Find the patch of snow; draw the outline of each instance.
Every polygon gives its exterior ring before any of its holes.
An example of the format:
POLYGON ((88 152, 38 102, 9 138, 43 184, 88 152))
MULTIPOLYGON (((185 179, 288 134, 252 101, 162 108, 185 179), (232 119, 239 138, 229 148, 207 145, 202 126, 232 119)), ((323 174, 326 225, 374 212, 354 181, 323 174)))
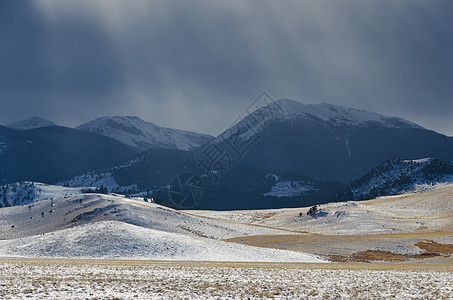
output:
POLYGON ((269 173, 267 174, 266 174, 265 178, 273 177, 276 183, 277 182, 278 182, 280 178, 279 176, 274 174, 269 173))
POLYGON ((107 188, 108 192, 125 193, 133 195, 139 191, 137 184, 132 184, 127 186, 119 185, 115 179, 113 175, 114 171, 130 167, 131 166, 140 162, 143 157, 141 156, 116 166, 112 168, 107 171, 100 173, 90 172, 74 177, 74 178, 57 183, 57 184, 62 186, 66 185, 72 187, 95 187, 99 188, 102 186, 107 188))
POLYGON ((412 163, 421 164, 425 164, 431 161, 433 159, 429 158, 420 158, 422 159, 407 160, 403 160, 404 163, 412 163))
POLYGON ((4 142, 0 142, 0 154, 3 154, 8 147, 6 143, 4 142))
POLYGON ((121 187, 118 185, 111 172, 95 173, 90 172, 86 174, 78 176, 70 180, 58 183, 57 185, 67 185, 71 187, 101 187, 101 185, 107 188, 109 192, 111 191, 115 191, 119 192, 127 189, 127 187, 121 187))
POLYGON ((267 196, 272 196, 281 198, 282 197, 292 197, 299 196, 302 194, 307 193, 307 192, 316 190, 313 186, 309 185, 306 185, 304 182, 300 181, 281 181, 272 186, 271 191, 262 195, 267 196))

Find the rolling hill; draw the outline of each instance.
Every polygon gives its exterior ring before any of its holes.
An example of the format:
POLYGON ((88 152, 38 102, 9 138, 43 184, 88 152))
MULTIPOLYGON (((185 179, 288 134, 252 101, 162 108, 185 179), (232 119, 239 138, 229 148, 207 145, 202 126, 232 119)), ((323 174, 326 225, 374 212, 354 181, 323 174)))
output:
POLYGON ((90 258, 142 259, 163 260, 259 261, 323 262, 323 260, 313 255, 289 251, 265 249, 224 242, 220 239, 251 235, 284 233, 281 230, 211 219, 195 216, 136 199, 128 199, 120 196, 95 194, 66 195, 21 206, 9 207, 0 209, 0 257, 45 257, 90 258))

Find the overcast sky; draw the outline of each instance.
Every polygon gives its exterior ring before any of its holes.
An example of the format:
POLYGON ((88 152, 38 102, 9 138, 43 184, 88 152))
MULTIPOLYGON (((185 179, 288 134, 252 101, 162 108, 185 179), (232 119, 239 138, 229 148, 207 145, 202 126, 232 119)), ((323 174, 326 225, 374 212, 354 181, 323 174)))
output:
POLYGON ((61 125, 75 126, 101 116, 118 115, 135 115, 162 126, 192 130, 217 135, 233 122, 263 90, 275 98, 288 98, 307 103, 327 103, 364 109, 392 116, 404 117, 425 127, 453 136, 453 0, 430 0, 284 1, 244 1, 186 1, 111 0, 107 1, 63 0, 38 0, 34 1, 0 1, 0 125, 35 115, 49 119, 61 125))

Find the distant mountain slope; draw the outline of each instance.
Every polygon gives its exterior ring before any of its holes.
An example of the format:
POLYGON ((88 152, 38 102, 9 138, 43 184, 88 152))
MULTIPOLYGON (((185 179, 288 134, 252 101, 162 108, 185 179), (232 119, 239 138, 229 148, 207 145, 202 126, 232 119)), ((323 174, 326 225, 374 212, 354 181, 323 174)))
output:
POLYGON ((419 192, 429 190, 440 185, 450 184, 453 183, 453 162, 441 159, 426 158, 415 160, 400 160, 396 159, 388 161, 372 169, 368 174, 352 183, 342 195, 338 196, 343 200, 356 200, 371 199, 380 196, 398 195, 413 192, 419 192))
POLYGON ((198 163, 197 158, 199 154, 195 152, 172 149, 150 149, 139 154, 130 161, 101 172, 90 172, 59 183, 61 185, 68 185, 72 187, 95 186, 102 186, 107 187, 109 192, 146 196, 161 204, 172 207, 176 206, 169 200, 168 191, 169 185, 175 176, 187 172, 195 174, 202 178, 205 193, 201 202, 195 207, 190 208, 223 210, 242 209, 292 207, 324 203, 330 199, 332 194, 344 188, 346 186, 333 182, 325 182, 313 179, 300 174, 287 172, 270 172, 261 168, 238 161, 228 170, 215 181, 212 173, 207 173, 198 163))
MULTIPOLYGON (((109 190, 130 194, 140 193, 145 196, 148 192, 160 199, 167 197, 166 189, 173 177, 183 172, 192 172, 201 176, 205 182, 205 197, 197 208, 223 210, 306 206, 335 200, 335 195, 352 182, 368 173, 372 168, 392 158, 415 159, 422 157, 444 157, 453 159, 453 139, 425 129, 409 121, 355 109, 324 104, 308 105, 289 100, 280 100, 254 112, 216 138, 209 144, 196 151, 185 151, 174 149, 151 149, 142 153, 132 161, 103 172, 86 173, 64 182, 72 186, 107 186, 109 190), (206 161, 217 156, 225 161, 212 161, 208 168, 200 163, 200 158, 206 161), (224 166, 224 170, 215 170, 220 165, 224 166), (218 182, 212 182, 217 176, 218 182)), ((167 200, 161 203, 172 206, 167 200)))
POLYGON ((43 200, 60 197, 80 194, 83 192, 83 188, 79 188, 65 187, 33 182, 23 181, 0 186, 0 208, 12 206, 24 205, 43 200))
POLYGON ((35 129, 36 128, 52 126, 57 126, 56 124, 48 120, 35 116, 23 120, 14 122, 13 122, 6 125, 6 127, 21 130, 35 129))
POLYGON ((113 117, 105 117, 99 118, 77 127, 77 129, 107 136, 117 140, 125 144, 140 150, 146 150, 150 148, 168 148, 184 150, 190 150, 201 146, 209 142, 213 137, 203 134, 187 131, 160 127, 150 122, 146 122, 138 117, 119 116, 113 117))
POLYGON ((409 128, 414 128, 423 129, 421 126, 401 118, 394 117, 390 117, 362 110, 333 105, 324 103, 320 104, 306 104, 292 100, 286 99, 282 99, 274 102, 253 112, 240 122, 217 137, 213 142, 217 143, 239 133, 239 139, 247 139, 253 133, 261 133, 266 130, 270 122, 277 121, 300 122, 301 120, 310 121, 320 121, 338 126, 361 127, 365 127, 371 125, 378 125, 389 128, 396 128, 400 129, 409 128))
POLYGON ((113 139, 99 135, 64 127, 45 127, 23 131, 0 126, 0 185, 25 180, 53 183, 93 170, 100 170, 105 169, 129 159, 134 155, 135 151, 129 147, 113 139))
POLYGON ((325 104, 309 105, 286 99, 277 101, 255 111, 217 137, 212 143, 230 151, 234 157, 239 157, 233 151, 245 149, 241 145, 251 145, 240 157, 243 161, 268 170, 297 172, 321 180, 336 180, 347 184, 364 175, 372 168, 381 163, 392 158, 415 159, 422 157, 442 157, 453 159, 453 138, 436 133, 404 119, 389 117, 365 111, 325 104))
POLYGON ((138 154, 132 159, 100 172, 90 172, 79 175, 71 179, 60 182, 59 185, 68 185, 71 187, 84 187, 88 186, 97 187, 103 186, 108 188, 108 192, 129 193, 136 193, 154 189, 167 185, 174 176, 185 170, 199 172, 196 162, 194 153, 187 151, 175 149, 149 149, 138 154))

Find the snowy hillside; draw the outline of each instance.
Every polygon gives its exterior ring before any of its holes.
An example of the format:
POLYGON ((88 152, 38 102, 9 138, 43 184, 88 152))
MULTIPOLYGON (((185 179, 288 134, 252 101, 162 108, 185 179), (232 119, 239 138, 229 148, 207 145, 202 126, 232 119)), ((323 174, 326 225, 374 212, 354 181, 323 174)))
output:
POLYGON ((317 119, 334 125, 357 126, 365 126, 368 124, 376 124, 390 128, 422 128, 421 126, 401 118, 393 117, 389 117, 375 113, 353 108, 350 108, 323 103, 321 104, 306 104, 292 100, 286 99, 282 99, 274 102, 253 112, 231 128, 220 135, 214 142, 219 143, 230 136, 239 132, 238 138, 244 140, 255 134, 264 130, 267 123, 273 120, 294 122, 300 120, 317 119))
POLYGON ((52 122, 42 118, 34 116, 34 117, 27 118, 27 119, 10 123, 6 125, 7 127, 20 130, 25 130, 43 127, 54 126, 56 126, 56 124, 52 122))
POLYGON ((106 171, 108 172, 103 172, 99 173, 89 172, 85 174, 77 176, 75 178, 62 182, 56 184, 61 185, 66 185, 72 187, 96 187, 100 188, 102 186, 108 189, 108 193, 113 191, 118 192, 122 192, 128 190, 134 190, 137 185, 133 185, 128 187, 123 187, 118 184, 114 178, 112 172, 106 171))
POLYGON ((112 192, 124 194, 135 194, 141 192, 146 192, 150 186, 167 184, 169 179, 166 178, 167 181, 158 180, 154 182, 152 179, 145 189, 142 185, 139 189, 139 181, 123 184, 124 181, 130 181, 130 178, 146 179, 146 171, 156 175, 152 178, 162 178, 166 171, 170 171, 173 177, 177 171, 172 171, 171 164, 178 160, 170 154, 175 152, 190 155, 190 152, 174 149, 150 149, 141 153, 132 159, 101 172, 89 172, 77 176, 71 179, 57 183, 57 185, 75 187, 103 187, 107 188, 108 192, 112 192), (155 166, 156 161, 159 162, 159 167, 155 166), (166 154, 163 158, 160 154, 166 154), (160 168, 166 168, 162 171, 160 168), (126 173, 126 175, 120 175, 126 173))
POLYGON ((354 200, 371 199, 380 196, 395 195, 413 192, 420 192, 432 189, 438 186, 453 183, 453 163, 449 161, 438 159, 426 158, 415 160, 393 160, 386 162, 370 171, 367 175, 351 184, 347 192, 342 197, 342 199, 354 200))
POLYGON ((119 195, 85 194, 74 195, 62 194, 50 200, 37 201, 31 204, 0 209, 0 257, 47 257, 144 259, 161 260, 262 261, 321 262, 318 256, 327 257, 332 254, 371 250, 390 251, 399 255, 416 255, 421 252, 417 243, 426 241, 427 237, 435 243, 452 244, 451 227, 453 184, 427 192, 383 198, 369 201, 332 203, 320 205, 317 214, 307 215, 308 207, 288 209, 229 211, 179 211, 141 200, 125 198, 119 195), (414 233, 405 237, 390 235, 386 237, 381 234, 414 233))
POLYGON ((24 205, 43 200, 65 196, 81 194, 83 188, 76 188, 57 186, 25 181, 25 182, 12 183, 0 187, 0 208, 3 207, 24 205))
POLYGON ((99 118, 77 127, 77 129, 104 135, 110 137, 139 150, 145 150, 151 148, 174 148, 184 150, 190 150, 201 146, 210 141, 212 137, 208 135, 187 131, 160 127, 150 122, 147 122, 137 117, 123 116, 116 116, 114 117, 105 117, 99 118))
POLYGON ((170 232, 174 232, 216 239, 220 239, 251 235, 284 233, 282 231, 268 228, 263 228, 241 224, 231 224, 220 221, 202 218, 185 213, 152 203, 144 202, 143 198, 137 199, 131 199, 116 195, 90 194, 83 194, 79 195, 69 195, 33 203, 28 205, 9 207, 0 209, 0 240, 23 237, 46 233, 65 228, 101 221, 118 221, 148 228, 170 232))
POLYGON ((94 258, 144 259, 165 260, 202 260, 235 261, 286 261, 321 262, 316 256, 288 251, 265 249, 222 242, 222 239, 253 235, 282 234, 286 231, 269 228, 205 218, 166 208, 155 204, 113 195, 92 194, 74 195, 66 195, 49 200, 45 200, 22 206, 9 207, 0 209, 0 256, 94 258))
POLYGON ((174 260, 195 261, 259 261, 272 262, 276 261, 283 262, 289 261, 298 262, 324 262, 313 255, 290 251, 261 248, 224 242, 201 237, 195 237, 183 234, 151 229, 115 221, 103 221, 80 226, 73 228, 56 231, 44 235, 32 236, 0 242, 0 256, 5 257, 11 256, 40 257, 81 258, 128 259, 174 260))

